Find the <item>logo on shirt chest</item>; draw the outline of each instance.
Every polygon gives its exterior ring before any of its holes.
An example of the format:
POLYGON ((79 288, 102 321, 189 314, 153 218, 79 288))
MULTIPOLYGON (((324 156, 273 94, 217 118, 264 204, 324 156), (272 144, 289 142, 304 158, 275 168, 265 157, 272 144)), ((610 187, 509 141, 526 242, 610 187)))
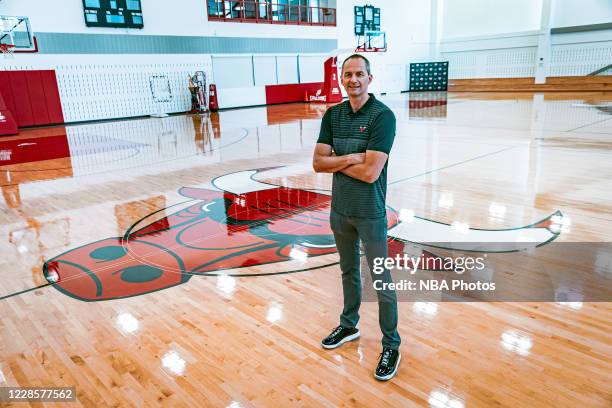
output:
POLYGON ((360 126, 359 128, 359 132, 363 133, 364 132, 366 131, 367 127, 368 126, 360 126))

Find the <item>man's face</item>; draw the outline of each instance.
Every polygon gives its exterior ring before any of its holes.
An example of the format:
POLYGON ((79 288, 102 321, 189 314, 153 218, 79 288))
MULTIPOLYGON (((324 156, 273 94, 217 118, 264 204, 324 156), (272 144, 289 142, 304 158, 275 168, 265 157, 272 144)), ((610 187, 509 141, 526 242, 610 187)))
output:
POLYGON ((350 97, 358 97, 367 93, 368 87, 372 80, 372 75, 368 74, 365 61, 360 58, 352 58, 345 62, 342 72, 342 84, 349 96, 350 97))

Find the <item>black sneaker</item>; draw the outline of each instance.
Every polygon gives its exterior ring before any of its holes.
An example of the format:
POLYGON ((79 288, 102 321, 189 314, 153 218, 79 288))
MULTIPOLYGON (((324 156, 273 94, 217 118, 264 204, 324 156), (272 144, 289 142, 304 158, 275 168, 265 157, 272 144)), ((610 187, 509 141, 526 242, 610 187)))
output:
POLYGON ((383 348, 383 352, 381 353, 379 362, 376 368, 375 374, 375 378, 379 380, 384 381, 388 380, 394 377, 397 372, 401 358, 400 351, 389 348, 383 348))
POLYGON ((339 326, 333 330, 326 338, 321 341, 322 347, 328 349, 332 349, 336 348, 340 346, 346 342, 359 338, 360 334, 359 329, 355 328, 346 328, 342 326, 339 326))

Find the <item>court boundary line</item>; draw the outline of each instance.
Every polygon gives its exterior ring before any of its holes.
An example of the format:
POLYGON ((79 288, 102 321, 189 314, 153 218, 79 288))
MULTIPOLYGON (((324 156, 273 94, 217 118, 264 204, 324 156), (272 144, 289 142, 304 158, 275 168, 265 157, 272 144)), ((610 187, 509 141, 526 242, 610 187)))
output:
POLYGON ((563 131, 566 132, 570 132, 589 126, 607 121, 611 119, 612 119, 612 117, 611 117, 604 119, 590 123, 583 125, 573 129, 563 131))
POLYGON ((427 171, 419 174, 396 180, 387 184, 390 186, 402 182, 438 171, 444 170, 449 168, 463 164, 500 153, 520 147, 520 145, 514 145, 509 147, 508 147, 495 151, 487 153, 465 160, 438 168, 427 171))
MULTIPOLYGON (((435 121, 428 118, 421 120, 401 120, 396 122, 399 123, 411 125, 424 124, 429 124, 440 125, 443 127, 456 127, 480 129, 492 129, 508 131, 526 132, 530 132, 535 129, 529 128, 524 129, 522 128, 494 127, 492 126, 482 126, 459 124, 455 124, 446 122, 445 118, 441 118, 441 120, 435 121)), ((546 132, 572 132, 583 127, 589 126, 598 123, 602 121, 596 121, 596 122, 581 126, 577 128, 569 130, 551 129, 549 128, 541 129, 541 131, 546 132)), ((576 132, 580 133, 608 134, 600 132, 586 132, 576 132)), ((612 118, 608 118, 607 120, 612 119, 612 118)))
POLYGON ((0 296, 0 301, 16 296, 43 288, 45 287, 55 285, 52 283, 48 283, 44 284, 26 289, 8 294, 9 295, 0 296))

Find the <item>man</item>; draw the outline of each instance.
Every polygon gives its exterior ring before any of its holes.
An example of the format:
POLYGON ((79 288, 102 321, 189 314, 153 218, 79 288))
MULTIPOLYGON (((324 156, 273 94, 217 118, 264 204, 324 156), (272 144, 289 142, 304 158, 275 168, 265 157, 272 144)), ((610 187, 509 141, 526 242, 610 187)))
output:
MULTIPOLYGON (((388 256, 386 207, 387 161, 394 139, 396 122, 394 114, 388 107, 367 92, 372 79, 369 61, 359 54, 353 54, 344 61, 341 72, 341 81, 348 94, 348 100, 327 110, 323 118, 320 133, 313 156, 313 167, 316 172, 333 173, 332 202, 330 221, 340 259, 344 300, 344 306, 340 319, 340 325, 322 341, 322 346, 327 349, 335 348, 360 336, 357 326, 361 299, 361 286, 359 244, 361 240, 371 272, 374 258, 388 256)), ((397 303, 395 291, 377 291, 379 311, 379 323, 383 336, 382 342, 383 348, 374 378, 387 381, 396 374, 401 357, 399 350, 400 337, 397 331, 397 303)), ((380 275, 372 275, 372 279, 391 283, 390 271, 386 270, 380 275)))

